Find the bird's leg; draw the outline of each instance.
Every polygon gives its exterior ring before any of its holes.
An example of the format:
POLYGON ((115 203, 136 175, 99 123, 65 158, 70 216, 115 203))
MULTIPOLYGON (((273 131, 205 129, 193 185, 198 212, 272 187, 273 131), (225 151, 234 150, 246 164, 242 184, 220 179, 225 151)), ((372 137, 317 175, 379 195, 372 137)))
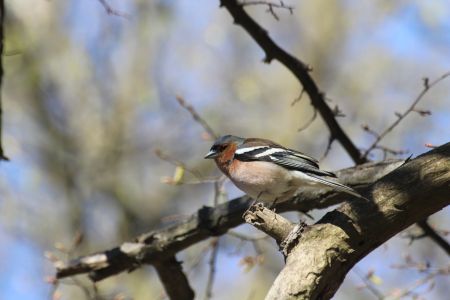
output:
POLYGON ((243 218, 247 213, 248 212, 249 212, 252 207, 256 204, 263 193, 264 192, 260 192, 256 198, 256 199, 252 197, 252 201, 253 200, 250 204, 245 212, 244 211, 243 218))
POLYGON ((262 195, 264 192, 263 190, 262 192, 260 192, 256 198, 257 199, 252 198, 253 200, 249 206, 249 208, 256 204, 259 200, 259 199, 262 195))
POLYGON ((275 199, 270 205, 269 208, 270 209, 275 212, 275 205, 276 205, 278 200, 280 199, 278 197, 276 198, 275 199))
POLYGON ((249 206, 249 208, 256 204, 259 200, 260 197, 262 196, 263 192, 264 191, 260 192, 256 198, 257 199, 252 198, 253 200, 249 206))

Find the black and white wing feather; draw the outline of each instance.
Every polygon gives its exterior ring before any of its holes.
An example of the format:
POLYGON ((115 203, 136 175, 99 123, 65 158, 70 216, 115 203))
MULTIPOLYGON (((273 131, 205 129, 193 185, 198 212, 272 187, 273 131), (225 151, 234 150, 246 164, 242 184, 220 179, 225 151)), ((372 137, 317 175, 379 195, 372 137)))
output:
POLYGON ((311 157, 297 151, 281 147, 263 146, 243 146, 237 148, 234 158, 243 161, 263 161, 272 162, 287 169, 300 171, 308 174, 312 174, 322 176, 326 176, 337 177, 333 173, 325 171, 319 169, 318 161, 311 157))

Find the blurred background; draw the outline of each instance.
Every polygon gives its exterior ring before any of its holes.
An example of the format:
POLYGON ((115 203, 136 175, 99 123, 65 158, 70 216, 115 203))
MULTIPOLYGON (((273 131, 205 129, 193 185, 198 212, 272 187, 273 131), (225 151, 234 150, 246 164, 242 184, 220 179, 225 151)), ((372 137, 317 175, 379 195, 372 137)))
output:
MULTIPOLYGON (((4 120, 4 148, 11 161, 0 165, 0 299, 87 299, 95 290, 84 277, 62 281, 56 292, 46 278, 55 274, 52 264, 46 257, 54 255, 64 259, 113 247, 151 229, 160 228, 186 217, 203 205, 213 205, 214 187, 210 180, 221 175, 213 163, 202 158, 212 143, 205 131, 175 99, 178 94, 192 105, 217 133, 268 138, 319 158, 324 155, 329 133, 319 116, 306 130, 297 131, 314 116, 308 97, 291 106, 302 90, 295 78, 280 63, 264 64, 262 51, 241 28, 235 26, 226 10, 219 8, 219 1, 159 0, 84 0, 46 1, 6 0, 6 9, 3 100, 4 120), (105 4, 109 4, 118 15, 108 14, 105 4), (72 247, 80 232, 83 238, 72 247), (186 166, 177 168, 175 159, 186 166)), ((450 7, 446 0, 424 1, 335 1, 286 1, 295 11, 276 10, 279 22, 260 5, 247 8, 281 46, 312 66, 314 79, 327 96, 331 107, 338 106, 344 115, 339 121, 358 147, 367 148, 375 138, 362 129, 363 124, 379 132, 396 119, 395 112, 404 112, 423 88, 422 77, 436 78, 450 70, 450 7)), ((427 238, 411 242, 405 235, 421 232, 413 226, 363 259, 347 277, 334 299, 369 299, 375 295, 365 287, 362 278, 386 296, 396 297, 409 290, 408 297, 418 296, 429 299, 445 299, 450 292, 449 276, 438 276, 426 281, 422 280, 437 268, 450 264, 448 256, 427 238)), ((212 299, 261 299, 284 264, 274 243, 264 238, 251 244, 228 234, 220 239, 212 299)), ((424 144, 440 145, 450 140, 450 80, 445 80, 428 92, 418 108, 432 111, 430 116, 410 115, 381 142, 384 146, 416 155, 428 151, 424 144)), ((164 299, 164 292, 152 267, 144 267, 131 273, 113 277, 96 284, 97 295, 106 299, 164 299)), ((199 300, 204 298, 212 241, 204 241, 178 254, 199 300)), ((335 170, 354 165, 339 143, 334 143, 329 154, 321 160, 324 169, 335 170)), ((430 222, 444 237, 450 228, 448 208, 430 218, 430 222)), ((226 181, 222 201, 240 196, 241 192, 226 181)), ((243 224, 236 232, 258 237, 262 234, 243 224)), ((371 159, 383 159, 382 151, 373 151, 371 159)), ((320 217, 325 211, 314 211, 313 216, 320 217)))

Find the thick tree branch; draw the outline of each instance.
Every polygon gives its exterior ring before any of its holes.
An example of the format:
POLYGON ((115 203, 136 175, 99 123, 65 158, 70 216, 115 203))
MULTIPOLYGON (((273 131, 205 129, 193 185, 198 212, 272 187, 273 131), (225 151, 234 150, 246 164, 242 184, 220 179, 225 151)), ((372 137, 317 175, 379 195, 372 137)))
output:
MULTIPOLYGON (((92 280, 97 281, 127 270, 132 270, 144 263, 152 264, 159 261, 163 261, 173 256, 178 252, 200 241, 210 237, 224 234, 230 229, 243 223, 242 216, 252 201, 244 196, 219 205, 213 208, 209 207, 203 207, 187 219, 164 229, 149 232, 138 237, 131 243, 127 242, 115 248, 79 258, 72 261, 67 265, 63 264, 56 265, 57 271, 56 278, 62 278, 88 272, 92 280)), ((402 164, 402 160, 392 160, 378 163, 369 163, 346 169, 337 172, 342 182, 357 189, 366 187, 402 164)), ((301 191, 292 202, 277 205, 277 212, 290 211, 308 211, 315 208, 324 208, 339 203, 345 199, 345 195, 335 193, 329 190, 301 191)))
POLYGON ((344 279, 348 271, 365 256, 380 245, 402 230, 436 212, 450 204, 450 142, 440 147, 408 162, 372 185, 367 189, 367 193, 371 195, 374 202, 370 204, 361 202, 344 203, 341 207, 327 214, 303 234, 298 243, 288 255, 285 268, 281 271, 270 290, 266 299, 328 299, 332 297, 344 279))
POLYGON ((244 9, 242 4, 235 0, 221 0, 219 3, 227 9, 234 19, 234 23, 243 27, 265 52, 265 62, 269 63, 274 59, 276 59, 292 72, 302 85, 304 90, 308 94, 315 109, 319 112, 329 129, 333 139, 338 140, 356 164, 367 162, 366 158, 362 157, 359 150, 343 130, 335 118, 335 114, 331 108, 326 104, 324 94, 319 89, 315 82, 310 75, 310 67, 298 59, 287 52, 275 43, 269 36, 267 31, 263 28, 248 15, 244 9))
POLYGON ((181 263, 177 261, 175 257, 173 256, 168 259, 160 262, 158 262, 153 264, 155 268, 167 294, 170 299, 189 300, 194 299, 195 294, 190 286, 187 278, 182 269, 181 263))

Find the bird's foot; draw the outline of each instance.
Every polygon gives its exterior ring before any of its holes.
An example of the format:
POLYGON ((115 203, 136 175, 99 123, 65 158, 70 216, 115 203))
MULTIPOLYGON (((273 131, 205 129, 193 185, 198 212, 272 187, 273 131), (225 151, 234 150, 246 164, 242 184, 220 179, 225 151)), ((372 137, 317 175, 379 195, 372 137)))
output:
POLYGON ((271 203, 270 204, 268 208, 274 212, 276 212, 276 207, 275 207, 278 201, 278 198, 277 198, 271 203))
POLYGON ((257 199, 253 199, 252 197, 252 202, 251 202, 246 210, 243 215, 243 216, 247 214, 248 212, 252 210, 252 207, 259 204, 260 202, 259 203, 257 199))

